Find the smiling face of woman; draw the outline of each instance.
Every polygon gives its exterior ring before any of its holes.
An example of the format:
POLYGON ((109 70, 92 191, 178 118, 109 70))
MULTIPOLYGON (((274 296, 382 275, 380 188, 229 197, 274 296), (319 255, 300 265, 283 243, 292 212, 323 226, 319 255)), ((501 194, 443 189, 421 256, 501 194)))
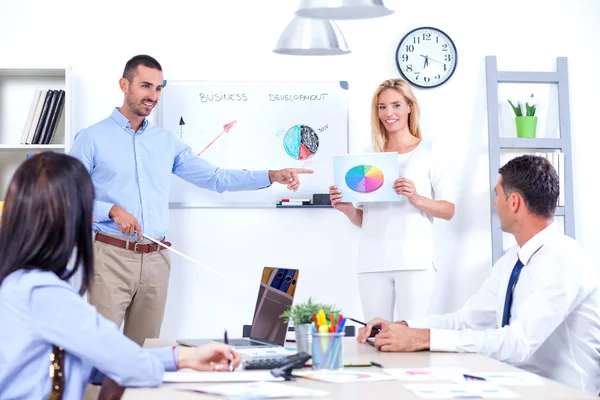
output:
POLYGON ((407 103, 406 99, 396 90, 391 88, 385 90, 379 95, 378 104, 378 115, 380 120, 388 133, 393 134, 407 128, 408 122, 408 117, 411 111, 410 107, 407 103))

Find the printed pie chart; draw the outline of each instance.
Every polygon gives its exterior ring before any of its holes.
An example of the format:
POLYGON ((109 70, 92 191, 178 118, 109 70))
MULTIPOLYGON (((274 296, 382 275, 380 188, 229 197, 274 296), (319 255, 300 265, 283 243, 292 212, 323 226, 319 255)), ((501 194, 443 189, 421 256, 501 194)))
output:
POLYGON ((384 174, 379 168, 369 165, 359 165, 352 168, 346 173, 345 178, 346 185, 352 190, 361 193, 370 193, 375 191, 383 185, 384 181, 384 174))
POLYGON ((319 145, 319 138, 315 131, 310 127, 306 125, 295 125, 286 132, 283 140, 284 148, 287 154, 294 159, 299 160, 305 160, 310 158, 317 152, 319 145))

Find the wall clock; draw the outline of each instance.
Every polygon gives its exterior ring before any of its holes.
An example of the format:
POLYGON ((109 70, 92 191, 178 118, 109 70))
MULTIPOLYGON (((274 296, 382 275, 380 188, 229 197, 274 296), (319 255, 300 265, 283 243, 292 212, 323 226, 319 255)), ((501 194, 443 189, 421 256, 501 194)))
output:
POLYGON ((455 71, 457 64, 457 52, 456 47, 450 37, 439 29, 431 27, 419 27, 407 33, 399 43, 396 52, 396 63, 399 71, 405 79, 414 85, 423 88, 431 88, 439 86, 448 81, 455 71))

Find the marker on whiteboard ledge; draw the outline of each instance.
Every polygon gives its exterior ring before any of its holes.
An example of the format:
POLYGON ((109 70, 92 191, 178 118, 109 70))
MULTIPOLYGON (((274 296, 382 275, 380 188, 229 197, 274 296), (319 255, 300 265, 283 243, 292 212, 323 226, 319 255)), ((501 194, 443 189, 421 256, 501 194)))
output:
POLYGON ((295 199, 285 198, 281 200, 280 205, 285 206, 296 206, 311 205, 311 203, 312 203, 310 199, 295 199))

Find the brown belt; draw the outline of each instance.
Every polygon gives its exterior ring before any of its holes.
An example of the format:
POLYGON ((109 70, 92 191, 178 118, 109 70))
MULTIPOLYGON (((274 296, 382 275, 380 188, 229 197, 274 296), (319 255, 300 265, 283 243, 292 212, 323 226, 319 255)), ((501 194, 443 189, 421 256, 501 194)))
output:
MULTIPOLYGON (((129 241, 116 238, 97 232, 94 240, 104 243, 136 252, 141 253, 149 253, 165 249, 165 248, 155 243, 149 244, 141 244, 132 240, 129 241)), ((171 246, 171 243, 166 241, 160 241, 164 244, 169 247, 171 246)))

